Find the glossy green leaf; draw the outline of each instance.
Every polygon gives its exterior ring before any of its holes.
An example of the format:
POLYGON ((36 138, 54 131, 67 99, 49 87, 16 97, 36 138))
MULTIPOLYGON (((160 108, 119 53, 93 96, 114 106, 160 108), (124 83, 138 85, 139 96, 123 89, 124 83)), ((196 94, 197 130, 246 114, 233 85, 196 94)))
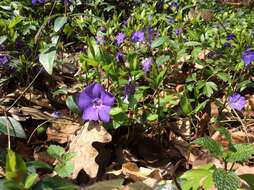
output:
POLYGON ((124 186, 123 185, 124 180, 122 179, 112 179, 114 180, 109 180, 98 182, 92 185, 87 187, 86 190, 105 190, 120 189, 124 186))
POLYGON ((64 26, 64 24, 68 23, 67 22, 67 17, 63 16, 59 16, 61 17, 57 17, 54 22, 54 31, 57 32, 64 26))
POLYGON ((8 117, 8 120, 6 117, 2 116, 0 118, 0 133, 2 133, 6 135, 8 135, 7 127, 9 128, 10 136, 21 138, 26 138, 26 135, 24 130, 21 124, 13 118, 12 117, 8 117))
POLYGON ((74 113, 79 113, 80 112, 75 100, 75 96, 68 96, 66 100, 66 104, 69 110, 74 113))
POLYGON ((180 103, 181 110, 183 111, 183 114, 184 112, 187 116, 188 115, 192 112, 192 107, 190 101, 186 95, 185 95, 181 98, 180 103))
POLYGON ((76 190, 78 186, 69 181, 65 179, 56 176, 54 177, 46 177, 38 184, 32 189, 35 190, 76 190))
POLYGON ((35 173, 30 175, 26 178, 24 186, 26 189, 30 189, 35 183, 38 178, 38 174, 35 173))
POLYGON ((56 48, 52 45, 51 45, 47 48, 43 49, 39 55, 39 60, 40 62, 43 66, 46 71, 51 75, 53 72, 54 62, 56 55, 56 48))
POLYGON ((1 37, 0 35, 0 45, 4 43, 7 39, 7 36, 6 35, 2 35, 1 37))
POLYGON ((168 41, 168 37, 164 36, 162 37, 160 37, 152 42, 151 46, 152 48, 156 48, 162 45, 166 42, 168 41))
POLYGON ((14 152, 11 150, 9 149, 7 150, 6 161, 5 176, 7 180, 21 180, 24 176, 26 174, 27 168, 25 163, 23 159, 18 155, 14 152))
POLYGON ((110 115, 113 115, 111 116, 116 115, 123 112, 122 108, 120 107, 115 107, 110 110, 110 115))

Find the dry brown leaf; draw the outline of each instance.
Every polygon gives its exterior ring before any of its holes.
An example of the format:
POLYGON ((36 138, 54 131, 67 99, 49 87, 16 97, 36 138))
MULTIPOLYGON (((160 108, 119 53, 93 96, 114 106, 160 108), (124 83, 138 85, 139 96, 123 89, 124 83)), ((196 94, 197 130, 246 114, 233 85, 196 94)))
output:
MULTIPOLYGON (((229 130, 230 134, 231 133, 233 145, 234 144, 246 143, 248 142, 247 139, 248 138, 250 143, 253 143, 254 141, 254 135, 252 131, 248 131, 248 133, 246 137, 246 133, 242 131, 237 131, 229 130)), ((215 140, 221 144, 225 147, 229 146, 228 145, 228 143, 224 136, 222 136, 219 132, 215 132, 212 137, 215 140)))
POLYGON ((51 118, 48 114, 44 113, 40 110, 35 107, 22 107, 18 110, 25 116, 29 116, 33 118, 31 119, 40 120, 47 120, 51 118))
POLYGON ((76 132, 78 130, 81 128, 80 124, 72 121, 72 120, 61 118, 60 118, 53 121, 50 127, 48 127, 46 132, 48 137, 47 141, 52 141, 57 142, 61 144, 68 142, 70 139, 76 132))
POLYGON ((198 58, 201 60, 207 59, 206 58, 206 57, 210 51, 211 50, 205 49, 203 50, 198 54, 198 58))
POLYGON ((4 177, 5 175, 4 171, 2 167, 0 167, 0 177, 4 177))
POLYGON ((246 166, 239 165, 235 172, 236 172, 237 175, 250 174, 254 175, 254 166, 248 166, 244 165, 246 166))
POLYGON ((90 123, 86 123, 84 127, 79 131, 79 134, 72 139, 70 144, 69 151, 72 152, 76 153, 76 155, 72 160, 73 165, 74 167, 72 176, 72 180, 76 178, 78 174, 82 169, 92 178, 96 177, 98 172, 99 166, 94 159, 98 156, 98 151, 91 145, 95 142, 106 143, 111 141, 112 139, 111 135, 107 132, 105 128, 97 123, 93 122, 88 122, 90 123))
POLYGON ((142 181, 142 182, 150 187, 154 187, 158 182, 158 181, 162 180, 162 176, 160 170, 158 169, 154 169, 142 167, 139 168, 136 163, 131 162, 127 162, 122 165, 122 169, 120 170, 108 172, 108 174, 111 174, 118 175, 122 174, 126 176, 132 180, 136 182, 137 181, 142 181))

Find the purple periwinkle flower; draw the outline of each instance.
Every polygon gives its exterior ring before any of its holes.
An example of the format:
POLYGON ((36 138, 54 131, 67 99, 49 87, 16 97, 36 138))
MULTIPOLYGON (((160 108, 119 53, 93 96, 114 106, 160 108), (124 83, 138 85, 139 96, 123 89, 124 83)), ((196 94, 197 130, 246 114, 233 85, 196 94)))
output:
POLYGON ((76 101, 79 108, 83 113, 82 118, 85 121, 102 121, 106 123, 110 121, 110 112, 111 108, 113 105, 115 100, 114 96, 110 93, 105 91, 102 86, 99 83, 95 82, 86 87, 78 96, 76 101))
POLYGON ((59 118, 63 116, 63 113, 59 111, 56 111, 54 112, 50 115, 54 118, 59 118))
POLYGON ((242 59, 244 62, 246 67, 247 66, 253 61, 254 61, 254 50, 249 49, 245 50, 242 54, 242 59))
POLYGON ((133 32, 131 38, 132 41, 136 43, 137 42, 141 42, 145 41, 145 33, 143 31, 139 31, 137 32, 133 32))
POLYGON ((152 57, 147 57, 149 58, 145 58, 142 63, 143 68, 144 72, 146 72, 150 71, 151 67, 153 63, 153 61, 152 57))
POLYGON ((231 33, 226 36, 226 40, 229 41, 235 38, 236 38, 235 34, 231 33))
POLYGON ((235 109, 239 111, 240 111, 244 108, 245 104, 245 98, 238 93, 234 93, 234 94, 228 97, 228 102, 231 108, 235 109))
POLYGON ((24 46, 24 42, 21 40, 16 40, 15 44, 16 48, 20 49, 24 46))
POLYGON ((183 33, 183 31, 181 27, 180 28, 176 28, 175 31, 176 35, 179 35, 183 33))
POLYGON ((100 30, 102 33, 106 33, 107 29, 105 27, 101 26, 100 29, 100 30))
POLYGON ((153 32, 154 34, 153 29, 150 25, 147 30, 148 36, 148 41, 151 42, 153 38, 153 32))
POLYGON ((232 47, 232 44, 229 42, 225 42, 224 45, 224 47, 232 47))
POLYGON ((32 4, 34 5, 38 3, 40 4, 44 4, 45 0, 32 0, 32 4))
POLYGON ((122 63, 124 62, 124 56, 121 52, 117 52, 115 57, 117 62, 122 63))
POLYGON ((8 65, 8 71, 11 73, 15 73, 17 70, 18 69, 14 66, 8 65))
POLYGON ((123 43, 125 38, 125 34, 122 32, 121 32, 117 34, 115 38, 115 41, 118 46, 122 44, 123 43))
POLYGON ((178 3, 176 2, 172 2, 170 6, 172 9, 174 9, 172 8, 178 9, 178 3))
POLYGON ((9 60, 7 56, 3 55, 1 55, 0 58, 0 66, 2 67, 7 65, 5 64, 7 64, 9 60))
POLYGON ((160 0, 161 1, 157 1, 156 6, 156 11, 160 13, 163 11, 163 2, 160 0))
POLYGON ((129 81, 127 85, 125 85, 124 90, 124 96, 128 98, 128 97, 133 96, 136 90, 135 85, 130 82, 129 81))
POLYGON ((102 45, 104 42, 104 36, 103 36, 99 34, 96 35, 96 40, 97 44, 102 45))

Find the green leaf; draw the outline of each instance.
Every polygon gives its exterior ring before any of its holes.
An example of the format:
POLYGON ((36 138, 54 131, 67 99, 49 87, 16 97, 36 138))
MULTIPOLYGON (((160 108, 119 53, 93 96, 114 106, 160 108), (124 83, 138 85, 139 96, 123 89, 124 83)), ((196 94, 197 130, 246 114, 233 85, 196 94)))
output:
POLYGON ((249 80, 245 80, 237 84, 237 89, 239 89, 239 91, 242 91, 252 84, 254 84, 249 80))
POLYGON ((156 114, 150 113, 147 117, 146 119, 149 121, 154 121, 158 119, 158 114, 156 114))
POLYGON ((36 160, 34 161, 27 162, 28 170, 31 172, 36 172, 36 169, 42 169, 49 170, 49 171, 54 169, 48 164, 42 161, 36 160))
POLYGON ((69 110, 74 113, 79 113, 79 109, 76 103, 75 98, 74 96, 68 96, 66 100, 66 104, 69 110))
POLYGON ((170 60, 170 56, 166 55, 168 56, 164 55, 162 55, 156 58, 156 64, 158 65, 162 65, 166 63, 166 62, 170 60))
POLYGON ((59 16, 61 17, 57 17, 54 22, 54 31, 57 32, 62 28, 65 23, 66 25, 67 19, 67 17, 63 16, 59 16))
POLYGON ((101 189, 105 190, 120 189, 122 189, 123 185, 122 187, 124 180, 122 179, 112 179, 114 180, 109 180, 98 182, 97 182, 94 184, 90 186, 86 187, 86 190, 103 190, 101 189))
POLYGON ((213 186, 213 174, 214 166, 209 164, 210 165, 206 165, 197 169, 193 169, 189 170, 183 174, 180 178, 181 179, 183 179, 183 182, 181 186, 183 190, 198 189, 201 187, 205 189, 208 189, 213 186))
POLYGON ((218 90, 217 85, 213 82, 209 82, 211 81, 207 82, 206 83, 206 84, 203 89, 203 93, 208 97, 210 97, 213 93, 214 91, 218 90))
POLYGON ((163 81, 165 76, 165 75, 167 71, 167 69, 165 69, 161 71, 160 72, 157 76, 156 79, 156 84, 158 88, 163 81))
POLYGON ((46 71, 51 75, 53 72, 54 62, 56 55, 56 50, 55 46, 51 45, 48 48, 42 49, 40 54, 39 55, 39 59, 40 63, 41 63, 46 71))
POLYGON ((32 189, 34 190, 73 190, 77 189, 77 185, 74 184, 70 182, 65 179, 56 176, 54 177, 45 177, 40 184, 36 185, 37 186, 32 189))
POLYGON ((76 155, 76 153, 72 152, 68 152, 64 154, 61 159, 63 161, 68 161, 75 157, 76 155))
POLYGON ((1 37, 0 35, 0 45, 4 43, 6 41, 7 37, 6 35, 2 35, 1 37))
POLYGON ((6 135, 8 135, 7 127, 9 128, 10 136, 21 138, 26 138, 26 135, 24 130, 20 123, 13 118, 12 117, 8 117, 8 120, 5 116, 1 116, 0 119, 0 133, 2 133, 6 135), (10 120, 10 124, 9 122, 10 120))
POLYGON ((218 190, 237 190, 240 186, 240 179, 236 174, 232 172, 228 172, 223 169, 219 169, 215 169, 215 170, 213 174, 213 178, 216 186, 218 190))
POLYGON ((223 155, 223 149, 222 145, 218 143, 218 142, 214 140, 210 137, 203 137, 199 138, 193 141, 192 144, 196 144, 200 145, 205 148, 209 150, 210 153, 217 157, 222 157, 223 155))
POLYGON ((24 19, 20 16, 17 16, 13 18, 10 22, 8 26, 9 28, 13 28, 24 19))
POLYGON ((121 107, 115 107, 110 110, 110 115, 114 116, 115 115, 120 114, 118 113, 123 113, 123 111, 121 107))
POLYGON ((30 175, 26 178, 24 186, 26 190, 27 189, 30 189, 35 183, 38 178, 38 174, 35 173, 30 175))
POLYGON ((199 102, 198 104, 193 111, 193 113, 197 113, 201 111, 205 108, 206 105, 209 100, 207 100, 203 102, 200 104, 199 102))
POLYGON ((56 145, 50 145, 47 150, 47 153, 54 158, 58 159, 62 157, 61 156, 65 153, 65 149, 63 147, 56 145))
POLYGON ((60 177, 68 177, 70 176, 72 172, 74 167, 73 168, 73 164, 69 161, 65 161, 64 163, 58 163, 55 168, 55 170, 60 177))
POLYGON ((234 147, 236 151, 230 151, 227 153, 226 160, 228 162, 237 162, 246 161, 251 158, 252 154, 254 154, 254 145, 250 144, 237 144, 235 145, 234 146, 234 147))
POLYGON ((8 149, 7 151, 6 160, 6 167, 5 176, 7 180, 17 180, 17 181, 21 180, 24 175, 25 175, 27 170, 26 165, 23 159, 18 155, 14 152, 12 150, 8 149))
POLYGON ((192 112, 192 107, 190 101, 186 95, 185 95, 181 98, 180 103, 181 110, 183 111, 183 114, 184 112, 187 116, 188 115, 192 112))
POLYGON ((198 46, 202 44, 199 42, 194 41, 190 41, 183 44, 188 47, 198 46))
POLYGON ((250 189, 254 189, 254 175, 252 174, 242 174, 244 175, 239 175, 239 177, 245 181, 246 182, 247 182, 250 187, 250 189))
POLYGON ((163 36, 161 37, 160 37, 152 42, 151 47, 152 48, 156 48, 162 45, 166 42, 168 41, 168 37, 167 36, 163 36))
POLYGON ((231 78, 229 74, 222 72, 218 72, 220 73, 217 73, 218 78, 225 82, 231 81, 230 80, 231 78))
POLYGON ((227 129, 223 127, 219 127, 221 128, 214 129, 220 132, 221 135, 222 133, 223 137, 224 135, 226 139, 229 144, 229 149, 235 151, 236 151, 236 150, 232 142, 232 139, 231 135, 227 129))

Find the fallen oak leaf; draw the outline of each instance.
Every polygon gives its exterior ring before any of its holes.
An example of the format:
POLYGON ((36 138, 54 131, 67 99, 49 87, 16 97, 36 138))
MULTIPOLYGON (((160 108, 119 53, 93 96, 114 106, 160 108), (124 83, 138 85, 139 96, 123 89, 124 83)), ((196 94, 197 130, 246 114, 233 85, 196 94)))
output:
POLYGON ((73 164, 74 167, 72 175, 72 179, 74 179, 78 176, 79 172, 83 169, 91 178, 95 178, 97 175, 99 167, 95 160, 98 155, 98 152, 92 145, 94 142, 107 143, 111 141, 112 139, 111 135, 109 134, 103 126, 95 122, 87 122, 81 129, 77 135, 78 136, 74 136, 70 143, 69 150, 69 152, 73 152, 77 155, 71 160, 73 164))

